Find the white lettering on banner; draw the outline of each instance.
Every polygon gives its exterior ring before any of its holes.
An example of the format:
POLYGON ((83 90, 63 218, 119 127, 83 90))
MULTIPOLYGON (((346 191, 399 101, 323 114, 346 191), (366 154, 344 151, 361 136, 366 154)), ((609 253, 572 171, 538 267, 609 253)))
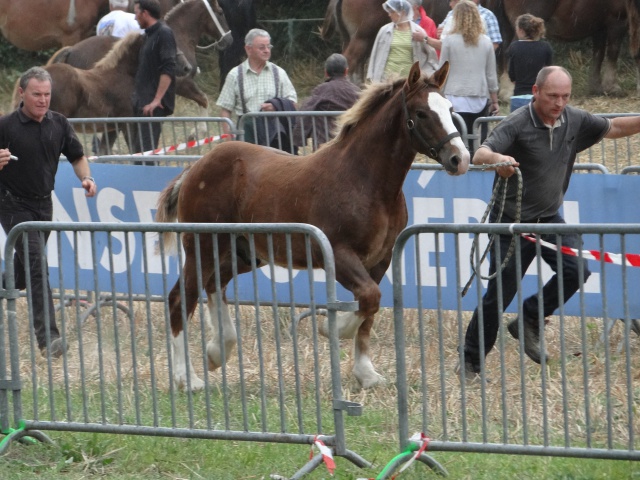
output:
MULTIPOLYGON (((134 191, 133 196, 140 222, 143 223, 150 223, 154 222, 154 216, 158 199, 161 192, 153 191, 134 191)), ((150 233, 146 235, 145 241, 146 245, 143 254, 146 255, 148 272, 151 274, 162 274, 162 260, 160 256, 156 251, 156 246, 159 238, 157 233, 150 233)), ((165 271, 169 272, 170 256, 165 251, 165 271)))
MULTIPOLYGON (((487 203, 481 199, 453 198, 453 224, 459 224, 480 223, 487 207, 487 203)), ((458 234, 459 250, 459 257, 458 261, 460 272, 460 278, 463 285, 471 278, 471 263, 470 256, 474 238, 474 234, 458 234)), ((489 242, 489 235, 479 235, 477 252, 481 258, 486 249, 489 242)), ((481 265, 480 272, 482 277, 487 277, 489 273, 489 263, 486 259, 481 265)), ((482 279, 482 283, 485 289, 489 280, 482 279)), ((472 259, 475 265, 476 258, 472 259)))
MULTIPOLYGON (((129 266, 127 259, 127 250, 125 246, 125 232, 110 232, 111 244, 111 248, 105 248, 100 259, 100 265, 107 270, 111 271, 110 261, 114 263, 112 273, 121 273, 127 271, 129 266), (119 253, 114 253, 116 250, 113 239, 120 243, 119 253)), ((125 200, 125 194, 113 188, 103 188, 97 198, 97 208, 100 221, 109 223, 122 221, 113 214, 114 207, 124 211, 126 207, 125 200)), ((129 256, 129 261, 133 261, 136 251, 136 240, 133 232, 128 232, 129 256)))
MULTIPOLYGON (((580 213, 579 202, 575 201, 565 201, 563 204, 563 216, 568 224, 580 224, 580 213)), ((600 273, 592 271, 592 274, 584 285, 584 289, 585 293, 601 293, 600 284, 600 273)))
MULTIPOLYGON (((433 287, 437 286, 437 276, 436 267, 431 265, 430 260, 436 251, 436 244, 434 235, 419 235, 420 266, 419 267, 420 278, 422 286, 428 286, 433 287)), ((429 223, 429 219, 439 219, 441 222, 444 218, 444 199, 440 198, 428 198, 420 197, 418 198, 413 198, 414 220, 413 224, 422 224, 429 223)), ((440 281, 442 287, 447 287, 446 267, 440 266, 440 281)), ((444 235, 438 233, 438 247, 441 254, 445 252, 444 235)))
MULTIPOLYGON (((82 222, 90 222, 92 221, 88 206, 87 198, 85 195, 85 190, 81 188, 72 188, 72 194, 77 215, 77 220, 71 217, 60 202, 55 192, 52 194, 53 212, 53 221, 58 222, 69 223, 77 221, 82 222)), ((68 231, 63 233, 76 253, 77 262, 80 269, 92 269, 92 255, 91 232, 85 231, 76 232, 68 231), (74 236, 77 240, 77 246, 74 242, 74 236)), ((57 235, 50 236, 47 246, 48 263, 50 267, 59 267, 58 258, 58 248, 57 235)))

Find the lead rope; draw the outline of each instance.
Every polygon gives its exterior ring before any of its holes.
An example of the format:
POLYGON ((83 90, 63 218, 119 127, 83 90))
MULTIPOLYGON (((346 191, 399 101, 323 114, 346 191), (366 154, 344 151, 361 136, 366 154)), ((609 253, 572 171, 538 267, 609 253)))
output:
MULTIPOLYGON (((461 296, 464 297, 468 291, 476 275, 483 280, 490 280, 495 278, 503 270, 513 254, 517 237, 513 234, 506 256, 498 269, 492 274, 488 276, 484 276, 476 271, 474 259, 476 241, 472 243, 470 255, 470 264, 472 272, 470 278, 461 292, 461 296)), ((508 178, 499 177, 492 192, 492 196, 483 216, 480 223, 485 223, 496 201, 498 195, 501 190, 500 208, 496 222, 500 221, 502 217, 505 205, 508 182, 508 178)), ((523 188, 522 175, 519 168, 514 167, 517 177, 517 185, 516 208, 514 223, 520 223, 521 219, 522 194, 523 188)), ((490 240, 478 264, 482 264, 486 258, 495 239, 495 235, 491 235, 490 240)), ((482 165, 479 169, 483 170, 512 165, 509 163, 505 162, 496 164, 482 165)))

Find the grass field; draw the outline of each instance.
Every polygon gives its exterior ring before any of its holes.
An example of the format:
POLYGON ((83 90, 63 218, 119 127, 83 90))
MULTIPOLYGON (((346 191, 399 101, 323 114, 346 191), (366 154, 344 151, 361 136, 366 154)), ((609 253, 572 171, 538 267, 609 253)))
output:
MULTIPOLYGON (((309 446, 194 439, 183 439, 86 433, 50 432, 55 445, 33 444, 14 444, 7 455, 0 459, 0 478, 24 480, 35 478, 52 479, 65 478, 72 480, 90 478, 128 479, 267 479, 274 474, 286 476, 293 473, 309 460, 309 446)), ((346 417, 347 446, 374 464, 373 468, 361 470, 339 457, 335 479, 374 478, 398 451, 396 400, 393 381, 394 355, 390 352, 374 359, 390 382, 370 391, 359 390, 346 374, 343 378, 343 393, 345 398, 365 405, 364 415, 360 417, 346 417)), ((636 479, 640 478, 640 465, 633 462, 439 452, 432 455, 448 470, 451 479, 636 479)), ((627 62, 620 69, 622 81, 629 94, 626 98, 589 97, 584 94, 588 54, 580 50, 568 50, 560 61, 574 72, 575 86, 573 104, 597 113, 626 112, 640 112, 640 100, 635 94, 635 78, 627 62)), ((322 59, 304 59, 286 66, 302 100, 322 78, 322 59)), ((214 59, 202 56, 203 72, 199 82, 211 100, 215 100, 219 85, 216 73, 211 69, 214 59)), ((383 320, 378 320, 373 345, 389 347, 392 335, 388 311, 383 320)), ((5 82, 0 82, 0 105, 6 108, 18 72, 5 72, 5 82)), ((406 479, 436 478, 424 465, 416 464, 398 478, 406 479)), ((113 345, 107 337, 105 344, 112 347, 102 352, 90 351, 96 335, 89 332, 83 340, 96 363, 101 353, 106 360, 113 354, 113 345)), ((107 363, 106 393, 110 401, 117 401, 118 390, 112 386, 115 370, 107 363)), ((180 99, 176 115, 184 116, 200 114, 190 104, 180 99)), ((225 414, 215 402, 215 411, 196 410, 203 418, 209 415, 217 422, 225 414)), ((343 371, 348 371, 350 363, 349 344, 344 344, 343 371)), ((313 479, 329 478, 322 466, 307 477, 313 479)), ((98 390, 92 390, 94 405, 99 414, 102 399, 98 390)), ((171 408, 162 402, 159 410, 167 416, 171 408)), ((39 363, 40 374, 46 373, 46 367, 39 363)), ((71 398, 78 401, 80 393, 76 390, 71 398)), ((638 340, 634 336, 632 346, 634 354, 638 340)), ((116 412, 109 410, 109 418, 117 418, 116 412)), ((25 406, 30 407, 33 400, 25 398, 25 406)), ((27 384, 31 370, 24 371, 27 384)), ((214 106, 209 113, 214 116, 218 113, 214 106)), ((162 393, 166 393, 168 386, 160 385, 162 393)), ((219 380, 218 375, 211 377, 213 383, 219 380)), ((32 413, 26 408, 25 417, 32 413)), ((90 367, 97 369, 97 363, 90 367)))

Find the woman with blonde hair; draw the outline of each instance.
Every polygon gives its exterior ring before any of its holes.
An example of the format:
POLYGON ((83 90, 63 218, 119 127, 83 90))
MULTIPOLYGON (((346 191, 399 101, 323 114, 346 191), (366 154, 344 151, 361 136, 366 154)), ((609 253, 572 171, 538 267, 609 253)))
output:
POLYGON ((423 74, 430 75, 436 71, 438 61, 435 49, 422 41, 414 40, 414 33, 418 31, 426 36, 424 30, 413 21, 413 8, 409 0, 387 0, 382 6, 390 17, 391 22, 380 29, 376 38, 369 61, 367 76, 367 80, 378 82, 397 76, 402 78, 407 76, 413 63, 418 61, 423 74))
POLYGON ((485 32, 484 26, 477 7, 474 3, 468 0, 462 0, 453 8, 453 28, 443 41, 440 59, 440 66, 447 60, 450 64, 450 71, 444 90, 445 96, 452 102, 454 111, 464 118, 468 133, 472 131, 473 122, 479 117, 499 114, 499 107, 497 93, 499 88, 493 44, 485 32))
POLYGON ((548 42, 542 40, 545 34, 545 27, 544 20, 530 14, 524 14, 517 17, 515 24, 518 41, 511 44, 507 52, 508 66, 508 72, 510 80, 515 83, 513 96, 520 98, 519 102, 512 98, 512 112, 515 106, 521 106, 528 103, 532 97, 532 88, 535 83, 538 72, 544 67, 553 64, 553 51, 548 42))

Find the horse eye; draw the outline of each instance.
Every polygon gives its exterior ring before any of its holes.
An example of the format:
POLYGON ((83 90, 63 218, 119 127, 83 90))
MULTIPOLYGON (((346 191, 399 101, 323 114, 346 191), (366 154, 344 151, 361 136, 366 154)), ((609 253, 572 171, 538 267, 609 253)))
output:
POLYGON ((417 117, 423 119, 427 118, 427 116, 426 112, 419 110, 416 113, 417 117))

